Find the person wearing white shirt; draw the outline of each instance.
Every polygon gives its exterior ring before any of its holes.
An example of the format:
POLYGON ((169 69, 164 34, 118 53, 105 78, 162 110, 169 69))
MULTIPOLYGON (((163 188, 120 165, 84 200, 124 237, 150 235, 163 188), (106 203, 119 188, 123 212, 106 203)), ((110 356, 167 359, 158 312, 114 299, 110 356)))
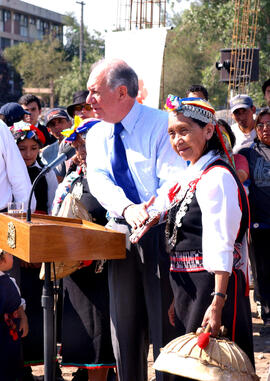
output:
MULTIPOLYGON (((182 158, 190 163, 183 180, 178 182, 169 192, 167 196, 170 202, 167 212, 165 233, 167 246, 170 253, 170 278, 174 296, 175 326, 179 336, 196 331, 200 326, 204 327, 209 323, 211 335, 217 336, 222 324, 229 330, 226 336, 237 343, 246 353, 254 366, 251 313, 248 295, 247 268, 247 261, 242 250, 243 239, 248 226, 249 217, 248 208, 248 201, 242 185, 232 167, 219 156, 224 153, 224 142, 219 139, 218 126, 215 119, 215 111, 207 101, 201 99, 187 98, 182 99, 171 95, 167 99, 167 107, 170 112, 168 133, 173 148, 182 158)), ((142 236, 143 230, 136 238, 135 233, 131 238, 134 243, 142 236)), ((188 378, 176 377, 182 380, 188 378)), ((150 223, 144 230, 149 229, 150 223)))
MULTIPOLYGON (((167 133, 168 117, 165 112, 147 107, 138 103, 136 99, 138 91, 138 79, 136 73, 124 62, 120 60, 107 61, 103 60, 94 67, 90 75, 87 86, 89 91, 87 102, 91 104, 95 117, 104 120, 91 128, 86 137, 87 161, 87 176, 91 192, 108 212, 111 219, 107 226, 111 228, 129 235, 132 227, 140 226, 148 219, 149 215, 146 209, 150 204, 149 200, 153 194, 157 196, 172 174, 181 177, 186 165, 173 151, 170 145, 167 133), (137 193, 137 201, 133 201, 125 188, 125 184, 119 185, 121 178, 117 180, 112 158, 115 153, 115 139, 114 132, 119 121, 124 128, 120 134, 129 169, 135 184, 130 187, 137 193)), ((147 357, 149 336, 152 339, 155 359, 159 353, 160 348, 169 340, 166 308, 170 305, 170 290, 166 293, 169 286, 162 288, 162 284, 167 282, 168 273, 167 258, 164 254, 164 226, 158 226, 146 236, 140 245, 127 243, 127 258, 122 260, 109 261, 109 276, 110 306, 113 350, 116 358, 119 381, 144 381, 147 377, 147 357)), ((158 372, 156 380, 164 379, 162 374, 158 372)), ((152 210, 157 209, 157 203, 152 206, 152 210)), ((128 174, 124 179, 127 183, 128 174)))
POLYGON ((230 109, 232 116, 236 123, 234 123, 231 127, 236 139, 235 144, 232 151, 237 154, 240 149, 251 146, 251 145, 256 137, 257 136, 256 131, 254 128, 255 124, 254 115, 256 112, 256 108, 253 103, 252 98, 247 95, 243 94, 238 94, 230 100, 230 109))
MULTIPOLYGON (((0 210, 3 211, 7 210, 8 202, 15 201, 23 201, 26 208, 31 188, 31 183, 26 166, 23 160, 16 144, 6 124, 0 119, 0 210)), ((35 210, 36 203, 35 198, 32 199, 31 209, 35 210)))

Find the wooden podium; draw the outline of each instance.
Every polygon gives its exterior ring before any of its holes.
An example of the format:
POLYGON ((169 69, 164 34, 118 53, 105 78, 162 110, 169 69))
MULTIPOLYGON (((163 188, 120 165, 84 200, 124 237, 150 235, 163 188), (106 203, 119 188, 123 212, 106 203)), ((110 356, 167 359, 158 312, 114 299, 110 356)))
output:
POLYGON ((55 344, 54 315, 54 304, 53 287, 51 279, 51 262, 58 261, 90 260, 99 259, 120 259, 125 258, 126 252, 125 235, 88 221, 83 220, 57 217, 35 214, 31 214, 31 222, 26 222, 26 215, 12 215, 5 213, 0 213, 0 248, 25 261, 31 263, 45 262, 45 278, 41 301, 43 309, 44 325, 44 381, 55 381, 54 361, 56 345, 55 344))
POLYGON ((38 214, 32 214, 30 223, 26 221, 25 214, 23 218, 18 218, 18 215, 12 215, 5 213, 0 213, 0 248, 27 262, 33 263, 42 262, 51 262, 64 260, 68 261, 98 259, 120 259, 125 257, 125 235, 121 233, 110 230, 100 225, 85 220, 56 217, 38 214))

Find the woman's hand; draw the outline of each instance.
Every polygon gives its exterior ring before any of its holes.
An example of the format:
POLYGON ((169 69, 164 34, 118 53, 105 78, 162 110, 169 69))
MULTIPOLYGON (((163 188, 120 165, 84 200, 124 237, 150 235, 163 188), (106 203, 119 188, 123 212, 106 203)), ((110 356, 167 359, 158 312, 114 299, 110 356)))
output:
POLYGON ((216 337, 219 333, 219 332, 221 325, 222 311, 225 301, 221 298, 217 296, 215 296, 212 303, 210 305, 206 311, 202 322, 202 327, 205 327, 209 323, 211 327, 211 336, 216 337), (217 300, 218 297, 221 300, 217 300))
POLYGON ((230 274, 225 271, 215 271, 215 293, 219 293, 220 295, 214 295, 212 302, 206 311, 202 323, 202 327, 206 326, 209 323, 211 327, 211 335, 215 338, 218 334, 221 326, 222 312, 225 302, 225 297, 219 296, 223 294, 225 296, 227 288, 229 278, 230 274))

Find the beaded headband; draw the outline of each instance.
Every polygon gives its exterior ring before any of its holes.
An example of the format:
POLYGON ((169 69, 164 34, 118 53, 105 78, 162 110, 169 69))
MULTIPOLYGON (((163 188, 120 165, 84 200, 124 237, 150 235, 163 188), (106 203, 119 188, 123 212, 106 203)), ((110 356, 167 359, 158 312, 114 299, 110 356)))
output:
POLYGON ((206 123, 211 123, 216 124, 215 113, 214 109, 209 102, 200 98, 182 98, 170 94, 166 100, 165 109, 170 112, 171 111, 181 112, 185 117, 189 117, 194 119, 206 123))
POLYGON ((45 145, 46 141, 45 137, 42 131, 41 132, 38 128, 31 124, 23 121, 19 121, 21 122, 14 123, 14 125, 10 127, 10 130, 17 144, 25 139, 33 139, 43 146, 45 145))

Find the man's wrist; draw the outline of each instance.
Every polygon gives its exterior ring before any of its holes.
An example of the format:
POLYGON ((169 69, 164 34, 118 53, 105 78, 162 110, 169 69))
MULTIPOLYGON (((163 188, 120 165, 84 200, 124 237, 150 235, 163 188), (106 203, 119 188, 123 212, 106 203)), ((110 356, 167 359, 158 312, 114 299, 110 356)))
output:
POLYGON ((135 204, 132 203, 130 204, 128 204, 123 210, 122 215, 125 219, 125 213, 128 208, 133 205, 135 204))

